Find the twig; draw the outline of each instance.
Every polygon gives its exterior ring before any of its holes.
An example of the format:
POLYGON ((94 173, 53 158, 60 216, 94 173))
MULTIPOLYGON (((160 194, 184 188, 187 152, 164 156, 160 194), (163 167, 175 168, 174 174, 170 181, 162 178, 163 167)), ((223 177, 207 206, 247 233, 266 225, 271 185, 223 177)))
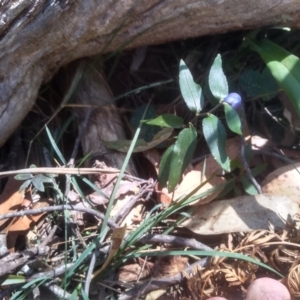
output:
POLYGON ((61 275, 68 271, 74 264, 75 263, 67 263, 69 264, 64 264, 56 268, 49 271, 41 272, 37 273, 33 275, 28 278, 29 281, 37 278, 44 277, 48 277, 52 279, 61 275))
POLYGON ((1 259, 0 262, 1 267, 0 270, 0 276, 5 275, 12 272, 12 271, 18 267, 23 265, 28 262, 29 259, 33 257, 38 255, 42 256, 46 255, 49 251, 50 247, 45 247, 37 246, 23 251, 19 253, 12 253, 1 259))
MULTIPOLYGON (((15 217, 19 217, 27 215, 31 215, 40 214, 46 212, 58 211, 63 210, 70 210, 79 211, 91 214, 98 218, 102 219, 102 220, 106 217, 101 213, 95 210, 89 208, 79 207, 75 207, 71 205, 56 205, 58 206, 41 207, 41 208, 26 210, 11 213, 3 214, 5 215, 0 215, 0 220, 2 220, 15 217)), ((117 228, 119 227, 116 223, 109 220, 108 221, 108 225, 113 228, 117 228)))
POLYGON ((120 210, 113 218, 112 221, 118 224, 120 224, 125 218, 131 210, 132 208, 138 200, 149 188, 150 187, 146 186, 139 191, 137 195, 133 196, 120 210))
POLYGON ((183 238, 175 236, 159 234, 147 234, 139 239, 138 241, 142 243, 163 243, 181 246, 185 247, 189 247, 196 250, 200 250, 209 251, 213 250, 213 249, 206 245, 199 242, 194 239, 183 238))
POLYGON ((41 168, 33 168, 21 169, 12 171, 0 172, 0 177, 6 177, 10 175, 23 174, 42 174, 40 173, 49 174, 59 174, 78 175, 99 174, 99 173, 110 174, 117 174, 121 171, 117 170, 113 170, 96 168, 64 168, 66 167, 52 168, 43 167, 41 168))
MULTIPOLYGON (((48 289, 59 299, 67 299, 71 298, 71 294, 67 292, 58 286, 53 283, 54 282, 52 279, 52 281, 44 283, 43 286, 44 286, 48 289)), ((79 298, 74 298, 77 299, 79 298)))
POLYGON ((54 225, 49 234, 43 241, 40 246, 44 246, 43 247, 47 246, 47 245, 52 239, 57 229, 57 225, 54 225))
POLYGON ((85 285, 84 286, 84 290, 87 295, 89 295, 89 293, 90 285, 96 261, 96 257, 95 250, 92 254, 92 255, 89 266, 86 277, 85 285))

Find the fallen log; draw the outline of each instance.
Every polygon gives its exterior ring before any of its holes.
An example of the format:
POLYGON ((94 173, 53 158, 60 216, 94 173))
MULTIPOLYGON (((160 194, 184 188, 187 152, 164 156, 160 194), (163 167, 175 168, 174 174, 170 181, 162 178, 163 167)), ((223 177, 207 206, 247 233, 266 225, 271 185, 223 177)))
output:
POLYGON ((162 43, 169 41, 210 34, 223 33, 230 31, 251 29, 274 25, 300 27, 299 13, 300 9, 300 2, 296 0, 265 0, 261 1, 229 0, 123 0, 116 1, 108 0, 3 0, 0 4, 0 144, 1 147, 30 110, 35 102, 41 84, 48 82, 61 66, 65 65, 79 58, 126 48, 162 43))

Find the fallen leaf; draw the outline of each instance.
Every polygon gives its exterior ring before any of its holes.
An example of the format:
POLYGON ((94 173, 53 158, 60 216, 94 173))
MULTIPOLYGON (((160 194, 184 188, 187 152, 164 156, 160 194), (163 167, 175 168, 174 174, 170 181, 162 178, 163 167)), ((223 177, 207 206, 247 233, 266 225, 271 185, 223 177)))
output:
POLYGON ((269 229, 269 222, 276 228, 283 228, 285 224, 283 222, 281 218, 286 219, 291 215, 298 213, 298 204, 291 199, 285 196, 281 196, 266 194, 259 194, 261 195, 237 197, 233 199, 217 201, 200 206, 192 213, 192 218, 182 223, 183 226, 198 234, 209 235, 245 231, 246 232, 259 229, 269 229))
MULTIPOLYGON (((11 253, 15 251, 15 244, 17 239, 19 235, 26 235, 27 233, 30 229, 33 224, 38 222, 39 220, 46 212, 43 213, 35 215, 26 215, 22 217, 18 217, 14 218, 7 228, 7 247, 11 253)), ((35 204, 35 205, 31 208, 36 209, 44 207, 49 206, 51 200, 45 199, 41 200, 35 204)))
POLYGON ((118 228, 114 228, 112 234, 111 241, 112 239, 112 244, 107 258, 105 262, 100 269, 93 273, 92 278, 93 279, 101 273, 106 267, 113 258, 115 254, 116 254, 120 247, 123 239, 125 235, 127 226, 125 225, 122 227, 118 228))
MULTIPOLYGON (((94 192, 88 196, 89 199, 94 205, 99 206, 104 204, 107 203, 112 193, 114 187, 115 181, 115 180, 111 182, 106 186, 107 187, 101 189, 102 194, 98 193, 99 192, 94 192)), ((134 182, 126 180, 122 180, 120 184, 115 197, 116 199, 120 198, 121 195, 126 195, 124 194, 131 193, 135 194, 138 192, 140 183, 138 182, 134 182)))
MULTIPOLYGON (((24 192, 20 193, 19 191, 20 183, 12 177, 9 177, 7 182, 5 186, 5 188, 0 197, 0 211, 2 215, 8 213, 14 212, 18 210, 23 201, 24 197, 24 192)), ((3 231, 7 225, 11 222, 11 219, 0 220, 0 230, 3 231)))
POLYGON ((154 263, 139 258, 137 263, 125 265, 119 268, 117 276, 118 281, 129 282, 135 282, 139 279, 141 280, 153 274, 154 264, 154 263))
POLYGON ((263 193, 267 193, 272 194, 286 196, 293 200, 296 203, 300 204, 300 197, 299 193, 300 189, 299 187, 300 175, 300 163, 296 163, 279 168, 269 174, 262 183, 261 186, 263 193))

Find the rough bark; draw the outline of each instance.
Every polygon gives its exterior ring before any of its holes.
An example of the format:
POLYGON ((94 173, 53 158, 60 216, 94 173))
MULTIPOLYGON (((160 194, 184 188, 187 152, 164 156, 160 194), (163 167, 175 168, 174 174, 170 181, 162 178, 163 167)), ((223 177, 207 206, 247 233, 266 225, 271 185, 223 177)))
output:
POLYGON ((4 143, 34 104, 40 85, 48 81, 61 66, 79 58, 122 48, 153 44, 203 35, 227 32, 231 30, 241 30, 273 25, 282 25, 296 27, 300 27, 299 13, 300 9, 300 2, 296 0, 263 0, 259 1, 237 0, 72 0, 2 0, 0 6, 0 147, 4 143))

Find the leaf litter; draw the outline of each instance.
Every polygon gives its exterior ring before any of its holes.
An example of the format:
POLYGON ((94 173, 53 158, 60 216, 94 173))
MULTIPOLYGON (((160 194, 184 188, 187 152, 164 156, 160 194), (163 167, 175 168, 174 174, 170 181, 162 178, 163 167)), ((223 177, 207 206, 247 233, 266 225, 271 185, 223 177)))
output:
MULTIPOLYGON (((160 283, 162 295, 171 295, 178 299, 205 299, 212 296, 222 296, 234 299, 245 293, 250 283, 260 274, 270 275, 270 271, 266 271, 255 264, 244 260, 215 256, 208 260, 205 265, 197 264, 188 269, 188 265, 197 263, 200 258, 189 254, 188 250, 197 249, 192 246, 178 246, 178 239, 185 237, 190 243, 194 240, 206 242, 215 250, 246 255, 268 265, 285 276, 285 282, 294 296, 300 295, 298 282, 299 272, 299 234, 297 214, 299 201, 297 164, 287 164, 281 159, 269 153, 277 151, 275 144, 268 139, 264 140, 252 138, 252 150, 254 154, 251 161, 252 168, 267 162, 269 167, 276 169, 267 176, 261 176, 263 195, 242 196, 241 179, 244 171, 241 165, 239 138, 227 138, 226 143, 226 152, 231 162, 229 173, 224 174, 209 151, 204 152, 200 161, 190 163, 172 193, 160 188, 153 180, 145 180, 124 176, 115 194, 114 205, 110 218, 113 229, 99 249, 102 256, 93 269, 95 280, 91 282, 90 299, 95 299, 105 289, 98 286, 103 282, 125 297, 133 288, 135 283, 141 281, 148 287, 142 291, 148 292, 151 298, 151 284, 154 280, 158 288, 160 283), (169 228, 174 227, 172 239, 165 237, 163 241, 150 243, 152 250, 165 251, 166 255, 162 257, 132 257, 118 261, 118 252, 127 241, 128 236, 151 218, 178 204, 186 195, 196 196, 206 192, 208 194, 193 201, 182 210, 178 210, 144 232, 144 234, 162 235, 169 228), (133 204, 129 208, 129 212, 119 214, 133 198, 133 204), (182 255, 168 255, 168 251, 182 249, 182 255), (190 192, 207 180, 206 184, 191 195, 190 192), (183 216, 187 219, 179 225, 175 223, 183 216), (176 276, 184 274, 185 281, 177 280, 176 276), (220 187, 224 188, 210 193, 210 189, 220 187), (231 181, 234 187, 226 194, 231 181), (108 275, 105 269, 111 270, 108 275), (99 281, 96 275, 101 275, 99 281), (182 286, 187 290, 182 292, 182 286)), ((39 259, 43 258, 46 262, 37 274, 44 276, 46 271, 63 265, 66 257, 71 261, 72 254, 77 260, 98 234, 102 219, 87 213, 78 213, 75 208, 85 208, 105 213, 110 198, 117 180, 117 175, 109 172, 88 178, 101 192, 95 191, 82 193, 75 184, 67 194, 68 203, 74 210, 65 210, 64 214, 57 212, 52 215, 46 212, 18 217, 0 223, 6 235, 10 254, 6 257, 0 257, 0 261, 5 265, 19 259, 16 255, 27 247, 18 242, 20 236, 34 232, 44 224, 57 224, 58 228, 43 255, 41 246, 34 246, 34 250, 40 250, 39 259), (63 230, 66 220, 70 220, 72 234, 63 230), (63 247, 67 241, 68 247, 63 247)), ((25 211, 30 208, 38 208, 32 199, 29 186, 23 194, 18 192, 20 184, 10 177, 1 196, 0 206, 1 214, 25 211)), ((154 179, 159 172, 159 164, 161 157, 160 144, 167 143, 172 139, 168 131, 162 138, 158 135, 151 142, 144 142, 140 150, 154 166, 154 179)), ((131 142, 124 143, 111 143, 116 148, 121 147, 126 153, 131 142)), ((35 237, 39 243, 51 235, 49 229, 44 237, 38 231, 35 237)), ((38 205, 53 205, 52 199, 42 197, 38 205)), ((198 115, 200 106, 191 98, 190 105, 198 115)), ((299 154, 295 151, 288 154, 289 159, 297 160, 299 154)), ((82 278, 73 271, 72 276, 83 284, 82 278)), ((198 87, 194 92, 202 98, 202 92, 198 87)), ((137 249, 131 244, 126 254, 137 249)), ((88 265, 79 272, 87 274, 88 265)), ((140 244, 138 238, 136 242, 141 249, 147 244, 140 244)), ((25 264, 20 259, 18 267, 25 264)), ((15 268, 6 273, 15 272, 15 268)))

